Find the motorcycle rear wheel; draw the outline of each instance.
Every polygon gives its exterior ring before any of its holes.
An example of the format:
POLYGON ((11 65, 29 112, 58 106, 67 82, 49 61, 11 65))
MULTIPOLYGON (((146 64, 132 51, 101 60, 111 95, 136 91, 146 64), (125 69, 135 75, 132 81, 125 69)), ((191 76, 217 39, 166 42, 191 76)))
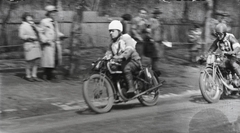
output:
MULTIPOLYGON (((160 92, 159 93, 159 88, 157 88, 151 91, 146 93, 147 94, 142 95, 137 98, 142 105, 147 106, 153 106, 157 104, 160 92)), ((150 86, 153 87, 158 85, 158 82, 155 76, 153 78, 153 84, 150 86)))
POLYGON ((83 87, 83 96, 85 101, 90 109, 91 109, 97 113, 105 113, 110 111, 113 105, 114 99, 113 91, 110 83, 107 79, 99 74, 94 74, 90 76, 89 79, 84 82, 83 87), (101 98, 103 99, 100 99, 101 98))
POLYGON ((209 103, 217 103, 220 99, 222 93, 220 88, 224 89, 223 88, 223 83, 222 85, 221 81, 217 75, 216 74, 215 79, 213 79, 213 70, 211 68, 207 68, 205 71, 200 74, 199 82, 199 86, 201 91, 201 93, 204 99, 209 103), (214 81, 214 84, 213 82, 214 81))

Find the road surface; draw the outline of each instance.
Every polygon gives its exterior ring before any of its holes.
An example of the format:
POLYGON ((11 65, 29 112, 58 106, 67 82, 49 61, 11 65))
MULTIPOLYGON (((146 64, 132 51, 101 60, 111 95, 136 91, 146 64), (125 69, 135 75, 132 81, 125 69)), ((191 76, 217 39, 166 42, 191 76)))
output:
POLYGON ((129 103, 119 104, 114 106, 111 112, 103 114, 96 114, 87 109, 84 109, 76 111, 72 111, 56 114, 26 118, 16 120, 7 120, 1 121, 1 125, 0 125, 2 133, 240 133, 240 98, 236 97, 222 100, 215 104, 209 104, 205 102, 199 92, 195 93, 170 97, 160 97, 157 106, 149 107, 144 107, 135 101, 129 103))

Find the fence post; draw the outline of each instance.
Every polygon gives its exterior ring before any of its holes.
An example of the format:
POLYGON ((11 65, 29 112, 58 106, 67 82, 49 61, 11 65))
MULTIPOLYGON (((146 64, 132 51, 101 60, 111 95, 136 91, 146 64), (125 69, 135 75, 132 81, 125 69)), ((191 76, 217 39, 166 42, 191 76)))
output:
POLYGON ((211 39, 210 40, 211 34, 211 26, 210 28, 211 21, 210 23, 211 16, 213 12, 213 10, 214 0, 207 0, 207 4, 208 4, 205 20, 204 39, 205 44, 204 47, 204 53, 207 52, 209 43, 210 43, 211 39))

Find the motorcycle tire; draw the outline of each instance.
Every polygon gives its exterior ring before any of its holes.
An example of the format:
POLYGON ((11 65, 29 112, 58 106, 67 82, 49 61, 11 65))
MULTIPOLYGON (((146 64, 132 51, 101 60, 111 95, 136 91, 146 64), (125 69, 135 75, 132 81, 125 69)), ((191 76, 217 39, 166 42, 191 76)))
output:
MULTIPOLYGON (((89 79, 84 82, 83 87, 83 96, 85 101, 89 108, 97 113, 105 113, 110 111, 113 105, 114 101, 114 96, 111 84, 110 83, 107 79, 99 74, 94 74, 90 76, 89 79), (92 97, 88 95, 91 95, 91 89, 94 89, 90 87, 90 85, 94 85, 90 82, 92 80, 99 81, 103 80, 102 85, 104 85, 106 92, 106 97, 107 95, 106 101, 106 105, 100 105, 98 104, 103 104, 103 102, 96 102, 91 99, 92 97)), ((94 95, 93 96, 94 99, 100 97, 101 97, 101 95, 104 91, 105 90, 101 90, 101 85, 97 85, 93 92, 94 95), (101 93, 96 93, 97 91, 101 93)))
POLYGON ((209 103, 217 103, 220 99, 222 92, 221 93, 220 88, 221 86, 223 90, 223 83, 222 85, 221 81, 217 75, 216 74, 215 79, 209 79, 207 80, 206 78, 213 75, 213 71, 212 68, 207 68, 205 71, 200 74, 199 83, 199 87, 201 91, 201 93, 204 99, 209 103), (213 88, 209 88, 208 89, 208 84, 212 84, 210 85, 209 86, 214 86, 214 83, 210 80, 214 80, 214 82, 217 82, 217 86, 216 87, 218 88, 214 88, 215 90, 216 91, 212 94, 215 96, 211 96, 207 91, 210 89, 214 89, 213 88), (208 75, 207 73, 208 71, 208 75))

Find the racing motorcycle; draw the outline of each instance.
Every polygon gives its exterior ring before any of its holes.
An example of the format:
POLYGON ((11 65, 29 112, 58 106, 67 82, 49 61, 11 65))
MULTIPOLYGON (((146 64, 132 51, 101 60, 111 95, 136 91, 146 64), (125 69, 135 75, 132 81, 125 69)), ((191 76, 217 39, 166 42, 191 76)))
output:
POLYGON ((133 74, 134 84, 136 89, 135 94, 131 96, 127 94, 128 86, 121 68, 121 64, 111 59, 102 58, 92 63, 92 67, 91 74, 84 82, 83 87, 83 96, 85 101, 89 108, 98 113, 105 113, 111 110, 113 105, 118 103, 130 101, 134 99, 138 99, 141 104, 147 106, 151 106, 156 105, 160 94, 159 89, 164 83, 159 81, 157 77, 160 76, 152 70, 151 67, 145 67, 141 69, 133 74))
POLYGON ((208 56, 206 61, 206 65, 205 69, 201 72, 199 80, 199 85, 203 98, 209 103, 215 103, 224 98, 230 95, 234 95, 240 93, 240 89, 239 78, 234 71, 226 66, 225 61, 229 58, 234 58, 234 55, 230 55, 225 53, 212 53, 214 54, 208 56))

